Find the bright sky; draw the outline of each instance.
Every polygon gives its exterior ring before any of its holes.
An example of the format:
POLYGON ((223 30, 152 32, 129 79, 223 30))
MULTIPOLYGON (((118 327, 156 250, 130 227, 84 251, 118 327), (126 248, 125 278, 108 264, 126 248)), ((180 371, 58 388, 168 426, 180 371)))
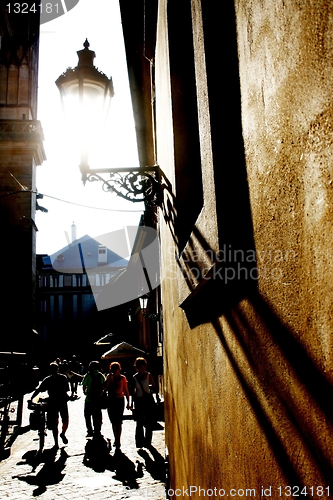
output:
POLYGON ((110 126, 106 147, 101 156, 100 167, 138 167, 138 161, 133 116, 128 83, 126 60, 123 42, 118 0, 80 0, 77 6, 59 18, 41 25, 39 70, 38 117, 43 127, 45 139, 44 143, 47 159, 42 165, 37 167, 37 190, 45 195, 44 199, 38 200, 40 205, 48 209, 48 213, 37 211, 36 215, 37 233, 37 253, 52 254, 67 245, 65 231, 70 237, 72 222, 77 226, 77 238, 87 234, 93 237, 113 231, 127 225, 137 225, 143 209, 142 204, 128 202, 112 194, 103 192, 101 182, 82 184, 79 168, 79 158, 67 144, 64 130, 60 96, 54 81, 69 67, 76 67, 78 59, 76 52, 82 49, 84 41, 87 37, 91 48, 96 54, 94 65, 109 77, 112 76, 115 92, 111 104, 109 118, 110 126), (81 207, 76 204, 105 209, 100 210, 81 207), (63 199, 69 204, 52 198, 63 199))

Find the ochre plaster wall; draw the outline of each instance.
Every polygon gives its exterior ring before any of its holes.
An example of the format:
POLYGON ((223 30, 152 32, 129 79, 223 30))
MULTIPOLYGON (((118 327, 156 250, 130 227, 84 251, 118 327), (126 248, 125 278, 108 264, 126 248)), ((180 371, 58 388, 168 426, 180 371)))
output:
POLYGON ((273 284, 272 280, 259 279, 259 289, 276 314, 295 330, 297 337, 321 368, 329 369, 331 362, 332 340, 332 252, 333 248, 332 229, 333 202, 332 157, 333 12, 333 5, 324 1, 296 2, 266 2, 262 6, 260 2, 236 2, 239 43, 243 130, 257 254, 264 256, 261 269, 266 262, 269 274, 274 265, 281 268, 282 279, 273 284))
MULTIPOLYGON (((187 263, 173 258, 177 252, 177 238, 173 231, 173 220, 177 218, 173 146, 172 90, 169 60, 167 22, 167 0, 160 0, 156 52, 157 144, 158 162, 171 184, 166 192, 161 222, 162 267, 162 298, 164 317, 164 340, 166 435, 170 464, 170 489, 191 489, 191 498, 203 498, 203 490, 224 488, 226 497, 232 488, 242 491, 233 498, 250 497, 265 498, 262 488, 275 499, 290 493, 286 486, 306 486, 308 495, 314 498, 328 498, 327 490, 317 488, 329 486, 333 466, 332 423, 332 257, 332 98, 333 10, 328 2, 240 1, 235 2, 238 44, 244 149, 256 260, 251 266, 258 269, 256 287, 244 287, 241 294, 217 315, 217 305, 225 298, 217 286, 214 300, 203 305, 207 310, 203 320, 192 323, 182 304, 186 297, 193 297, 202 284, 185 279, 181 271, 187 263)), ((209 140, 209 94, 205 90, 204 51, 199 0, 192 0, 192 14, 196 63, 200 60, 200 70, 196 70, 202 168, 210 189, 203 182, 205 208, 218 196, 221 185, 211 185, 212 146, 209 140)), ((197 266, 208 266, 200 254, 198 234, 203 234, 213 250, 229 243, 218 230, 220 218, 229 216, 216 211, 211 217, 199 217, 188 245, 199 255, 197 266)), ((244 259, 253 255, 253 249, 243 247, 244 259)), ((200 301, 194 301, 192 307, 200 308, 200 301)), ((202 283, 203 295, 209 285, 202 283)))

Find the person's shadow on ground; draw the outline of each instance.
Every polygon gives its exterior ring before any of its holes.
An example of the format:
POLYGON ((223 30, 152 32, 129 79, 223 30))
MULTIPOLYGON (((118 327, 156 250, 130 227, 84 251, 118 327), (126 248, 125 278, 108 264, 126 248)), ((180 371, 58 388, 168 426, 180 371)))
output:
POLYGON ((56 461, 57 449, 53 448, 39 452, 35 450, 28 451, 22 457, 24 461, 21 462, 17 465, 29 464, 32 468, 31 472, 27 474, 14 476, 13 479, 18 479, 26 482, 32 485, 36 485, 37 489, 33 493, 34 496, 39 496, 47 490, 47 486, 59 483, 64 478, 65 474, 62 472, 65 466, 68 456, 64 448, 61 449, 59 458, 56 461), (36 475, 35 472, 38 466, 43 463, 44 464, 36 475))
POLYGON ((123 485, 129 489, 138 489, 139 487, 137 479, 143 476, 142 465, 137 461, 137 465, 128 458, 125 454, 120 451, 117 451, 112 458, 112 469, 115 473, 114 479, 121 481, 123 485))
POLYGON ((92 469, 96 472, 104 472, 106 469, 110 469, 111 463, 111 458, 110 454, 111 448, 111 444, 110 439, 106 439, 101 435, 99 435, 87 440, 85 447, 85 451, 83 460, 83 464, 88 467, 92 469))
POLYGON ((165 460, 163 456, 159 453, 157 449, 150 445, 149 449, 150 455, 144 448, 137 451, 145 461, 145 465, 147 472, 151 475, 153 479, 158 480, 164 482, 166 477, 165 464, 165 460))
POLYGON ((136 480, 138 477, 142 477, 142 465, 137 467, 127 456, 120 451, 115 452, 115 454, 111 456, 111 444, 109 439, 106 440, 103 436, 97 436, 92 439, 88 439, 85 448, 85 452, 83 462, 85 466, 89 467, 95 471, 100 473, 108 470, 116 473, 115 474, 114 479, 121 481, 124 485, 134 489, 139 488, 136 480))
POLYGON ((164 482, 166 477, 165 470, 165 464, 163 456, 159 453, 157 449, 152 446, 149 447, 149 452, 143 449, 138 450, 138 452, 144 460, 144 464, 139 461, 135 463, 130 460, 126 455, 119 450, 113 455, 111 453, 111 444, 109 439, 106 440, 103 436, 97 436, 92 439, 88 439, 85 448, 83 464, 88 467, 99 473, 109 470, 115 472, 113 478, 123 483, 123 485, 129 489, 139 489, 137 479, 143 476, 143 467, 145 467, 148 473, 156 480, 164 482))

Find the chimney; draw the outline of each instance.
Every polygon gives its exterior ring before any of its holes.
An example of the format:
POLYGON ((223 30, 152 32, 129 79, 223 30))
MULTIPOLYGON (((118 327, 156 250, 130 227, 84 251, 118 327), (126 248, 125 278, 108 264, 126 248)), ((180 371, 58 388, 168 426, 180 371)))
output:
POLYGON ((75 224, 73 220, 73 223, 71 227, 71 238, 72 244, 77 238, 77 229, 75 224))

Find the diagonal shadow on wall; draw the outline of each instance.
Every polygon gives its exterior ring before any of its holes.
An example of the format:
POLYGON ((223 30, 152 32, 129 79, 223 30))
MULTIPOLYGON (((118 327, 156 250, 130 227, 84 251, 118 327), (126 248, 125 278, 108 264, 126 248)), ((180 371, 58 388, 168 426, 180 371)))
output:
POLYGON ((223 328, 218 320, 212 322, 224 350, 257 420, 282 471, 290 484, 302 485, 298 460, 294 455, 293 444, 297 440, 299 452, 303 458, 303 466, 312 471, 317 470, 318 477, 328 484, 333 473, 332 453, 328 452, 326 437, 333 432, 333 409, 331 403, 333 396, 333 386, 320 371, 299 341, 295 339, 295 334, 280 321, 261 297, 256 292, 224 314, 229 328, 223 328), (260 318, 261 328, 253 324, 254 315, 260 318), (236 338, 238 348, 234 348, 236 338))

